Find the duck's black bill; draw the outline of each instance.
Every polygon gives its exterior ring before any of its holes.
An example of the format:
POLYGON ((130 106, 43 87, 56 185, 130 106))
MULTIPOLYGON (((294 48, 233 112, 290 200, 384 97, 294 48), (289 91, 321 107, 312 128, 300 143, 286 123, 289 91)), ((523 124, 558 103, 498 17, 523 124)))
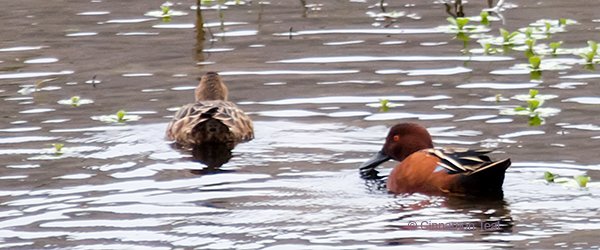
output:
POLYGON ((375 169, 376 167, 385 162, 391 159, 391 157, 390 157, 381 151, 379 151, 372 157, 368 160, 362 164, 361 164, 359 168, 360 170, 361 176, 366 177, 370 177, 377 174, 378 173, 375 169))

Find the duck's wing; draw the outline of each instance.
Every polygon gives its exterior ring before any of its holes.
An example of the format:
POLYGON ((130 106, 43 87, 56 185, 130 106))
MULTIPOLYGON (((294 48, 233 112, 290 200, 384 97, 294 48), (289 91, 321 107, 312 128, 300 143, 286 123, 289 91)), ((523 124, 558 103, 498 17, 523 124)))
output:
POLYGON ((482 149, 474 149, 476 150, 468 149, 445 148, 443 149, 427 149, 426 152, 438 158, 440 166, 446 169, 451 174, 464 174, 469 175, 484 171, 484 170, 496 167, 502 167, 504 170, 510 166, 510 160, 506 159, 498 161, 492 161, 487 154, 494 150, 482 149))
POLYGON ((221 104, 218 105, 219 108, 212 117, 220 121, 227 126, 237 139, 238 137, 241 142, 248 141, 254 139, 253 123, 249 116, 235 104, 231 102, 225 101, 217 101, 221 104))
POLYGON ((194 129, 200 124, 210 119, 215 119, 227 127, 232 134, 234 139, 238 142, 248 141, 254 138, 253 126, 252 121, 238 106, 231 102, 218 100, 213 100, 209 101, 203 101, 185 105, 177 112, 168 126, 167 131, 167 137, 180 143, 186 145, 191 145, 198 144, 196 136, 192 136, 194 129))

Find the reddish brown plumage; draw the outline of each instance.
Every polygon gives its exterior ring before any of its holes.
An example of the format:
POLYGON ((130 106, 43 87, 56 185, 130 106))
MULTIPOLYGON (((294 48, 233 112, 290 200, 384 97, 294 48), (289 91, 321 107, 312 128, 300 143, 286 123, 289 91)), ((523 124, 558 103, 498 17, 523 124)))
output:
POLYGON ((428 194, 455 194, 492 195, 501 194, 505 171, 510 165, 510 160, 506 159, 499 161, 491 161, 486 154, 491 151, 458 149, 454 150, 434 149, 431 137, 425 128, 420 125, 409 123, 395 125, 391 128, 384 145, 380 152, 361 166, 361 173, 365 176, 370 176, 376 166, 390 159, 394 159, 400 162, 391 172, 387 180, 388 191, 395 193, 412 193, 416 192, 428 194))
POLYGON ((431 194, 436 194, 454 192, 458 191, 453 184, 456 183, 458 175, 451 175, 444 171, 435 172, 435 170, 439 164, 439 159, 425 152, 416 152, 407 157, 404 161, 398 164, 391 172, 387 180, 387 187, 390 192, 395 193, 412 193, 417 192, 431 194))

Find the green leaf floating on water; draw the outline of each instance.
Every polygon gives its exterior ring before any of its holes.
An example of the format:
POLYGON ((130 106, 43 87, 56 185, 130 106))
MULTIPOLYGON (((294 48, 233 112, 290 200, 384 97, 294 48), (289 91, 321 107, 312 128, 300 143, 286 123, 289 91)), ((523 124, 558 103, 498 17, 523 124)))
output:
POLYGON ((162 5, 161 8, 163 17, 164 15, 168 15, 168 14, 170 10, 170 6, 168 5, 162 5))
POLYGON ((505 29, 501 28, 499 30, 501 35, 503 39, 503 43, 506 44, 511 44, 514 42, 512 41, 518 34, 519 36, 519 32, 517 31, 515 31, 511 33, 505 29))
POLYGON ((489 19, 488 16, 489 18, 489 13, 486 11, 482 11, 480 14, 481 19, 481 23, 484 25, 488 26, 490 23, 489 19))
POLYGON ((469 20, 470 19, 464 18, 458 17, 460 18, 456 18, 456 21, 457 27, 459 30, 463 30, 466 24, 468 24, 469 20))
POLYGON ((125 117, 126 113, 124 110, 120 110, 116 113, 117 121, 120 122, 124 122, 126 121, 125 117))
POLYGON ((456 18, 452 17, 448 17, 446 20, 451 24, 455 26, 458 30, 463 30, 465 26, 469 21, 469 19, 467 18, 460 18, 462 17, 456 18))
POLYGON ((565 18, 559 18, 559 26, 565 26, 567 23, 567 19, 565 18))
POLYGON ((579 186, 580 187, 586 187, 588 182, 589 182, 591 178, 589 176, 583 175, 579 175, 574 177, 575 180, 579 186))
POLYGON ((390 101, 386 99, 382 99, 381 101, 380 99, 380 106, 381 104, 380 110, 381 112, 385 112, 389 111, 389 105, 388 107, 389 102, 390 101))
POLYGON ((548 182, 554 182, 556 175, 548 171, 547 170, 544 174, 544 179, 548 182))
POLYGON ((539 71, 540 70, 541 58, 538 56, 531 56, 530 58, 529 56, 529 61, 531 69, 531 70, 535 71, 539 71))
POLYGON ((94 103, 94 101, 89 99, 83 99, 79 96, 72 96, 71 98, 67 99, 59 100, 57 103, 65 105, 69 105, 73 107, 78 107, 85 104, 89 104, 94 103))
POLYGON ((114 114, 110 115, 94 116, 90 117, 94 120, 97 120, 110 123, 118 123, 122 124, 126 122, 132 121, 136 121, 142 118, 138 115, 134 115, 126 114, 128 113, 124 110, 119 110, 114 114))
POLYGON ((560 42, 553 42, 549 44, 549 45, 552 50, 552 55, 556 55, 558 48, 560 48, 563 43, 563 41, 558 41, 560 42))
POLYGON ((540 101, 536 99, 530 99, 532 100, 527 100, 528 108, 529 110, 533 112, 534 111, 540 106, 540 101))
POLYGON ((57 155, 59 155, 63 153, 62 150, 64 146, 64 144, 62 143, 52 143, 54 144, 50 144, 54 147, 54 153, 57 155))
POLYGON ((539 94, 539 90, 535 89, 530 89, 529 92, 530 98, 537 98, 535 97, 539 94))

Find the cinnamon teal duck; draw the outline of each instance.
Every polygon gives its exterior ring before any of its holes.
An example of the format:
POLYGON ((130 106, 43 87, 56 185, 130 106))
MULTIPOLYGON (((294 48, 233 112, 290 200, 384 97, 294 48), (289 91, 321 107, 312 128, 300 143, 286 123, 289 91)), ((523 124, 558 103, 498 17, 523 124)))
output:
POLYGON ((427 129, 417 124, 409 123, 402 123, 394 126, 390 129, 382 149, 370 159, 360 166, 361 175, 365 178, 377 173, 375 167, 388 160, 393 159, 399 162, 387 177, 386 185, 389 192, 397 194, 404 193, 421 193, 437 195, 458 195, 493 196, 502 195, 502 188, 506 169, 511 165, 510 158, 493 162, 487 154, 493 150, 447 149, 435 149, 430 135, 427 129))

